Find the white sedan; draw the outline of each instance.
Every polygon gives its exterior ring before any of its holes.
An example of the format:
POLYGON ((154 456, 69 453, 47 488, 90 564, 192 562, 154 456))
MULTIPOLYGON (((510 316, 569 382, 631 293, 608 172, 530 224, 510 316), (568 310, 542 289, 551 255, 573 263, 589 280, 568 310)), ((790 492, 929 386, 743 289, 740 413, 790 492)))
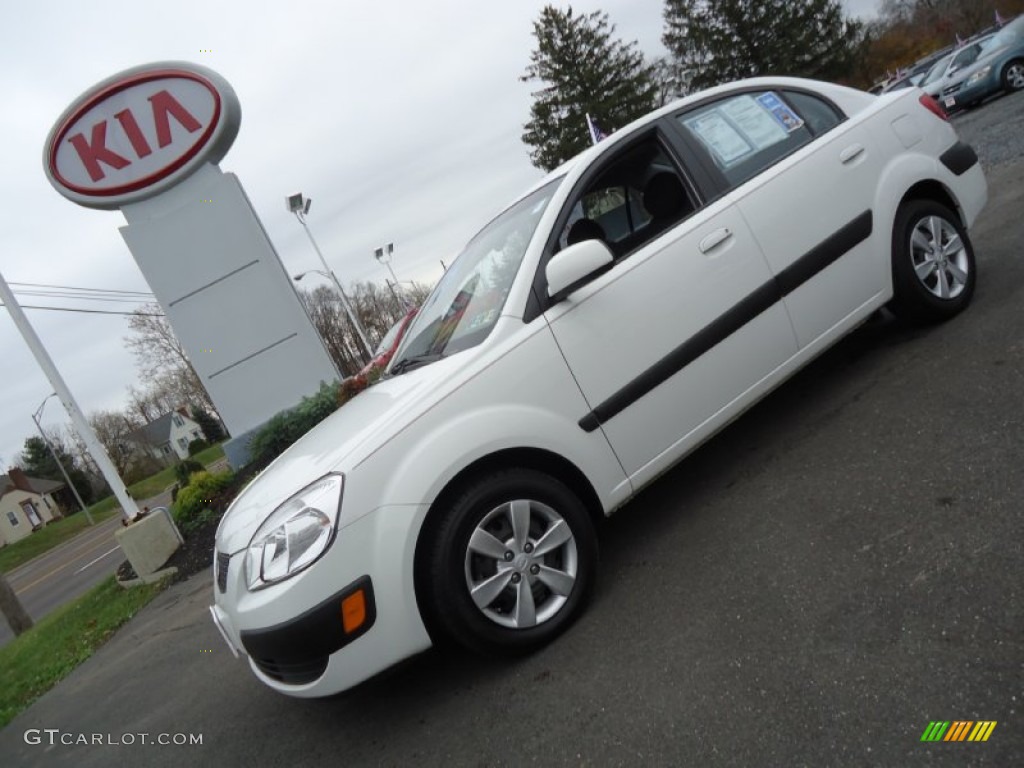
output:
POLYGON ((380 383, 361 394, 306 435, 253 481, 228 509, 217 532, 213 618, 233 651, 246 655, 256 677, 281 693, 307 697, 337 693, 444 639, 490 654, 527 653, 549 642, 579 616, 595 581, 597 562, 595 524, 885 304, 914 322, 942 321, 970 302, 977 276, 968 231, 987 199, 986 181, 973 149, 960 142, 935 101, 913 88, 877 97, 835 85, 795 79, 761 77, 691 95, 629 125, 553 172, 489 223, 467 246, 424 304, 380 383))

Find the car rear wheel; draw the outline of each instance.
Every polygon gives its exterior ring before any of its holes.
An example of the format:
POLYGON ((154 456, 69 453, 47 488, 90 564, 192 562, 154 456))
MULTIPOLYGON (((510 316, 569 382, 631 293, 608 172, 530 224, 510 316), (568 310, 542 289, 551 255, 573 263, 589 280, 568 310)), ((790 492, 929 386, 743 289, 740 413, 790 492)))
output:
POLYGON ((892 269, 894 296, 891 307, 896 314, 910 320, 921 322, 936 322, 949 318, 963 310, 970 302, 976 282, 974 252, 968 236, 957 215, 938 203, 924 200, 906 202, 897 214, 892 243, 892 269))
POLYGON ((1010 91, 1015 91, 1024 89, 1024 59, 1017 59, 1008 63, 1004 69, 1002 75, 1002 83, 1005 90, 1010 91))
POLYGON ((429 545, 431 602, 435 620, 445 634, 466 647, 491 655, 513 655, 527 653, 541 647, 566 629, 582 611, 594 583, 597 555, 596 536, 588 512, 576 495, 557 479, 532 469, 512 469, 483 476, 470 485, 448 510, 429 545))

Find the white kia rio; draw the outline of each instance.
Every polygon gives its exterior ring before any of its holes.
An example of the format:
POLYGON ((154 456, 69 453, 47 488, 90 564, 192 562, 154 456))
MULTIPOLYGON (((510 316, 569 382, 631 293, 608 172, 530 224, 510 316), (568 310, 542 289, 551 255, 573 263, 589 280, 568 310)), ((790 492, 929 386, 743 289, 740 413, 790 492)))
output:
POLYGON ((761 77, 697 93, 636 121, 556 170, 489 223, 468 245, 425 302, 381 382, 359 395, 292 446, 249 485, 228 509, 217 532, 213 618, 233 651, 247 655, 255 676, 278 691, 300 697, 341 692, 443 638, 491 654, 528 652, 552 640, 579 616, 594 583, 598 557, 594 524, 884 305, 915 321, 943 321, 966 307, 975 288, 975 261, 967 232, 987 199, 986 181, 974 150, 960 142, 935 101, 913 88, 877 97, 836 85, 794 79, 761 77))

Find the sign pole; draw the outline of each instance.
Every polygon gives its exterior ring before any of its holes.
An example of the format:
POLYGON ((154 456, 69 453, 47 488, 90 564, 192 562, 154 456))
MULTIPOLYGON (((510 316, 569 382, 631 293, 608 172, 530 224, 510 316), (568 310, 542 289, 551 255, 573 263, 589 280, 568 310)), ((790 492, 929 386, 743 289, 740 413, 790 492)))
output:
POLYGON ((67 411, 75 427, 113 492, 121 507, 124 517, 129 520, 134 520, 138 514, 137 506, 119 477, 116 470, 78 405, 35 331, 27 319, 2 274, 0 274, 0 297, 7 308, 18 329, 67 411))

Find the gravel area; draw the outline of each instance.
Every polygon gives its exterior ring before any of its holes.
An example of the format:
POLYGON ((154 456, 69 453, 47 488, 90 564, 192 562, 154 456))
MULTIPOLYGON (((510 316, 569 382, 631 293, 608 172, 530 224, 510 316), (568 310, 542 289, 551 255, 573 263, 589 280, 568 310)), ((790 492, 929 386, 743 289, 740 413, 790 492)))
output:
POLYGON ((980 107, 953 115, 952 123, 962 140, 973 146, 986 170, 1020 158, 1022 145, 1021 138, 1024 133, 1024 90, 1012 94, 1001 95, 987 101, 980 107))

